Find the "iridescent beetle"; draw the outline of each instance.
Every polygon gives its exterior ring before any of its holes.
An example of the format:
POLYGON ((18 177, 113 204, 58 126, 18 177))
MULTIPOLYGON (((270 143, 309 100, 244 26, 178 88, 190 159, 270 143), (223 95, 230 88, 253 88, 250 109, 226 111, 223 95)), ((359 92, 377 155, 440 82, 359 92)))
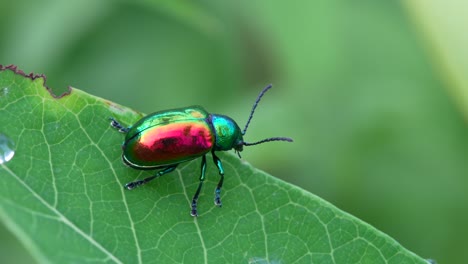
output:
POLYGON ((197 202, 205 178, 206 164, 206 154, 211 151, 213 160, 219 171, 220 179, 215 190, 214 204, 218 206, 222 205, 220 195, 224 179, 224 171, 221 160, 216 156, 215 151, 223 151, 234 149, 239 156, 244 146, 250 146, 272 141, 285 141, 292 142, 292 139, 285 137, 274 137, 251 143, 244 142, 243 138, 257 106, 262 97, 273 85, 269 85, 262 90, 254 104, 244 130, 241 130, 234 120, 224 115, 210 114, 200 106, 195 106, 166 110, 153 113, 144 117, 128 128, 123 126, 111 117, 111 126, 126 134, 122 147, 123 151, 122 158, 124 163, 135 169, 144 170, 161 169, 153 176, 126 184, 125 188, 129 190, 133 189, 163 175, 173 171, 181 163, 202 157, 200 181, 191 205, 191 216, 197 216, 197 202))

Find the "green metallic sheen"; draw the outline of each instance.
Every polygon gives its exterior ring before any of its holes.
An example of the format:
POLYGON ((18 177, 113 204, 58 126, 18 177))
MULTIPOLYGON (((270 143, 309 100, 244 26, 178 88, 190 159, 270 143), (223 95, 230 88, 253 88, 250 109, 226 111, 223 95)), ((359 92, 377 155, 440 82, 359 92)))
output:
POLYGON ((167 110, 156 112, 148 115, 139 120, 138 122, 132 125, 126 136, 126 140, 130 137, 143 131, 151 127, 162 125, 179 121, 185 121, 205 119, 209 116, 208 112, 200 106, 189 106, 191 107, 186 107, 167 110))
POLYGON ((243 135, 240 128, 234 120, 229 117, 222 115, 217 115, 213 114, 211 117, 211 121, 214 128, 215 132, 216 141, 214 150, 219 151, 224 151, 229 150, 234 148, 237 151, 242 151, 243 147, 243 135))
POLYGON ((214 114, 210 114, 200 106, 191 106, 189 107, 179 108, 156 112, 149 115, 141 119, 131 127, 127 132, 123 146, 123 159, 125 163, 132 167, 140 169, 152 169, 180 163, 199 157, 210 151, 224 151, 234 149, 239 152, 243 150, 243 135, 240 128, 234 120, 227 116, 214 114), (183 134, 179 134, 186 129, 192 132, 196 131, 195 135, 186 135, 190 138, 185 138, 183 134), (173 135, 166 139, 164 135, 169 130, 173 135), (193 138, 197 137, 197 143, 190 143, 193 138), (163 145, 170 139, 171 144, 163 145), (170 152, 174 147, 178 152, 170 152), (163 136, 162 138, 157 135, 163 136))
POLYGON ((153 113, 141 119, 130 128, 127 132, 123 146, 123 161, 130 166, 139 169, 153 169, 170 165, 178 164, 201 156, 212 150, 215 145, 215 140, 214 129, 210 122, 211 117, 201 106, 192 106, 190 107, 173 109, 153 113))

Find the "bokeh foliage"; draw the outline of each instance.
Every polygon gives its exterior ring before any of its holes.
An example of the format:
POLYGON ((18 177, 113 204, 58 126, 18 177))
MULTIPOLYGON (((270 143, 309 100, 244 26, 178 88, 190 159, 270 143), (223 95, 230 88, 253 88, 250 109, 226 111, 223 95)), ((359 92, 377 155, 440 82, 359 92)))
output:
POLYGON ((17 65, 27 72, 46 73, 49 77, 48 83, 58 94, 70 85, 144 112, 199 103, 210 111, 229 115, 243 124, 258 90, 271 81, 275 86, 261 104, 247 136, 251 140, 278 135, 292 136, 296 142, 293 148, 282 144, 246 149, 242 157, 260 168, 311 191, 382 230, 419 255, 436 259, 442 263, 458 263, 468 258, 467 248, 468 194, 465 190, 468 185, 468 146, 466 118, 466 82, 462 74, 467 65, 460 39, 448 37, 455 35, 467 36, 463 29, 466 24, 458 11, 464 8, 452 4, 441 7, 432 2, 413 1, 406 5, 393 1, 303 1, 294 3, 278 1, 236 1, 232 3, 169 1, 36 1, 1 1, 0 48, 0 63, 17 65))

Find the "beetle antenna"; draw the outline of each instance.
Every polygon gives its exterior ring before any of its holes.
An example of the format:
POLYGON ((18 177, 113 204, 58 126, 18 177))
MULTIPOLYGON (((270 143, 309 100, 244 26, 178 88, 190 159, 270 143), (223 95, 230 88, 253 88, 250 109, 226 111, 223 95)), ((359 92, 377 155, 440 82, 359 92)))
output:
POLYGON ((270 84, 264 88, 260 93, 257 98, 254 104, 250 113, 250 115, 243 131, 242 132, 242 133, 244 136, 249 125, 255 111, 261 99, 266 92, 271 88, 272 88, 272 84, 270 84))
POLYGON ((256 145, 268 142, 275 141, 283 141, 292 142, 294 141, 290 138, 284 137, 271 137, 273 138, 269 138, 252 143, 243 142, 244 147, 245 146, 249 146, 256 145))

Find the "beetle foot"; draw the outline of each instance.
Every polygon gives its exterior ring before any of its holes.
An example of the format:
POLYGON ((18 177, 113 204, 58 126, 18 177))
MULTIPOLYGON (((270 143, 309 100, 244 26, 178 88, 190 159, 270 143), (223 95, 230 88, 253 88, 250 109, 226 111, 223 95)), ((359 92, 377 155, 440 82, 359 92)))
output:
POLYGON ((191 213, 191 216, 196 217, 198 216, 197 207, 197 200, 195 199, 193 199, 192 202, 191 208, 192 207, 191 211, 190 215, 191 213))
POLYGON ((123 133, 127 133, 129 130, 129 128, 122 126, 118 121, 111 117, 111 118, 108 119, 112 121, 111 122, 110 124, 113 128, 118 129, 119 132, 123 133))
POLYGON ((221 190, 219 187, 217 189, 216 187, 215 193, 214 204, 219 207, 222 207, 222 204, 220 196, 221 190))
POLYGON ((220 197, 217 195, 214 200, 214 204, 219 207, 222 207, 222 203, 220 197))
POLYGON ((192 209, 191 212, 191 216, 196 217, 198 217, 198 214, 196 209, 192 209))
POLYGON ((131 190, 137 187, 142 184, 143 184, 143 181, 134 181, 136 182, 132 182, 125 184, 124 188, 128 190, 131 190))

